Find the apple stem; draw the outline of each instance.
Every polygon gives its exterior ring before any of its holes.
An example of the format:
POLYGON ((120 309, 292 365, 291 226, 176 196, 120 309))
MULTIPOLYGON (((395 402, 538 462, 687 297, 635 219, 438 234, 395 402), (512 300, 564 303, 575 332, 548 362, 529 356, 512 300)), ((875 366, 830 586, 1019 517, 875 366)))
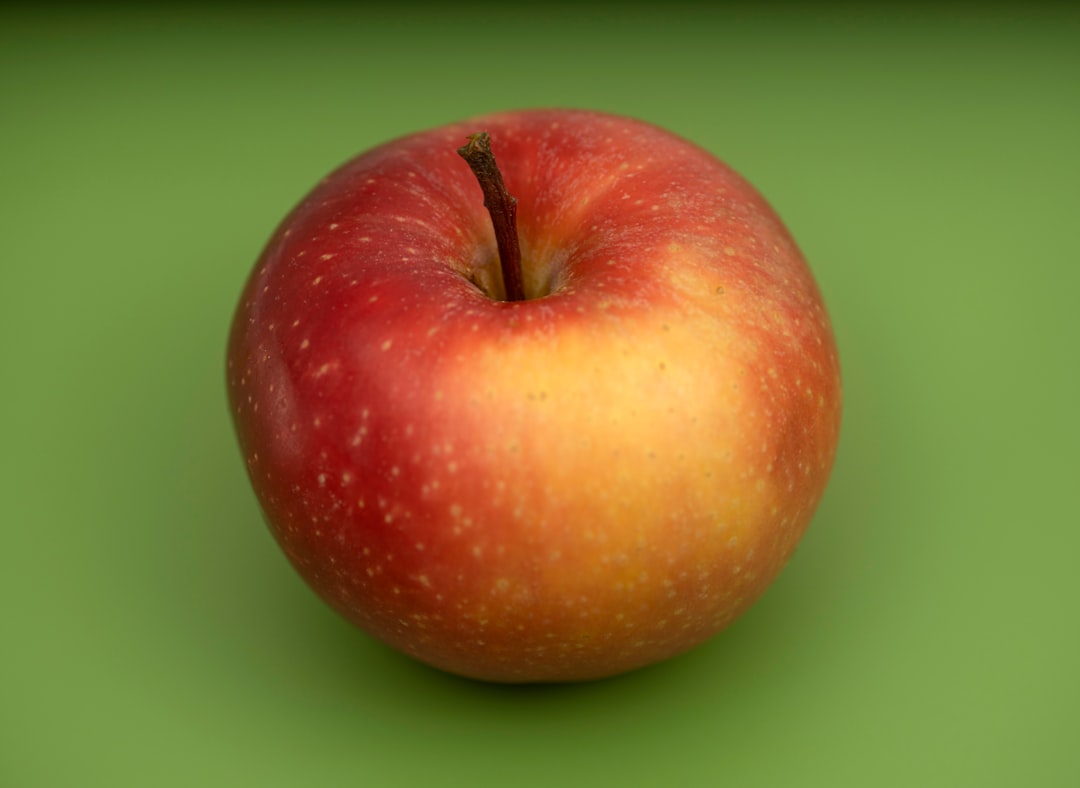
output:
POLYGON ((464 158, 478 180, 484 195, 484 204, 490 214, 495 234, 503 282, 507 301, 522 301, 526 299, 523 283, 520 246, 516 226, 516 199, 508 193, 490 146, 490 136, 486 131, 468 136, 468 144, 458 149, 458 153, 464 158))

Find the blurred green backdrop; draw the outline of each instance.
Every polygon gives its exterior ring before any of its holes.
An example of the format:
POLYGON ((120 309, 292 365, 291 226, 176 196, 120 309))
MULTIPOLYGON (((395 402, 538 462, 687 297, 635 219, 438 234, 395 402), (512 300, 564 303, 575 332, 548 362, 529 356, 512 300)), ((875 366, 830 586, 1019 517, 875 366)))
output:
POLYGON ((1077 317, 1080 100, 1080 15, 1061 4, 891 8, 660 4, 496 6, 417 6, 11 7, 0 9, 0 493, 0 786, 366 785, 515 786, 1080 786, 1080 652, 1077 495, 1080 385, 1077 317), (273 225, 319 177, 351 155, 394 136, 490 110, 541 105, 583 106, 638 116, 689 137, 727 160, 761 188, 788 223, 814 267, 834 318, 845 370, 846 412, 840 456, 827 498, 791 566, 751 613, 706 646, 669 663, 603 683, 542 689, 484 686, 442 675, 395 655, 333 616, 295 577, 259 520, 223 403, 224 332, 242 282, 273 225))

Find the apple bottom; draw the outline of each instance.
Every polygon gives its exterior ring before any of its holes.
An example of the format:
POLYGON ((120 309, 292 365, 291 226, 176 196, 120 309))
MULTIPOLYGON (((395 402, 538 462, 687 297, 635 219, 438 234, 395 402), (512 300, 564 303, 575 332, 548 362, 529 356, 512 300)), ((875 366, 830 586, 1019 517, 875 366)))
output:
POLYGON ((449 348, 404 370, 399 387, 388 384, 386 370, 367 387, 350 389, 362 407, 320 417, 318 430, 330 436, 319 464, 288 463, 285 442, 269 443, 259 463, 272 462, 273 474, 254 473, 255 479, 279 478, 277 489, 312 489, 301 500, 263 490, 270 526, 300 574, 336 610, 377 638, 426 663, 471 678, 505 682, 580 681, 621 673, 671 657, 711 637, 742 613, 778 574, 804 532, 826 479, 832 454, 806 425, 831 422, 832 411, 804 393, 775 387, 776 408, 762 408, 759 390, 773 378, 750 363, 728 371, 708 347, 694 351, 693 330, 671 329, 607 340, 608 352, 593 358, 594 334, 562 340, 558 364, 538 362, 550 341, 497 342, 462 355, 449 348), (431 386, 410 385, 423 368, 431 386))
MULTIPOLYGON (((712 599, 707 588, 717 584, 717 575, 729 566, 692 578, 682 573, 660 583, 660 600, 653 594, 634 595, 630 604, 618 588, 606 601, 592 600, 586 595, 558 600, 539 608, 527 598, 509 604, 497 599, 499 621, 483 617, 494 612, 479 606, 471 616, 448 616, 442 607, 426 608, 414 601, 386 607, 382 615, 355 606, 347 587, 317 589, 321 597, 348 620, 390 646, 436 668, 468 678, 499 683, 578 682, 614 676, 669 659, 703 643, 739 617, 771 583, 782 566, 763 562, 745 568, 749 581, 712 599)), ((513 600, 514 592, 508 587, 505 596, 513 600)), ((595 597, 606 593, 598 588, 595 597)))
POLYGON ((375 375, 322 375, 325 401, 356 403, 348 408, 304 404, 315 415, 298 435, 308 448, 281 439, 262 442, 250 468, 272 530, 298 571, 329 604, 367 632, 417 659, 458 675, 499 682, 578 681, 614 675, 666 659, 710 638, 744 611, 778 574, 802 535, 824 488, 832 458, 836 413, 826 367, 795 355, 789 358, 804 386, 779 383, 770 372, 787 369, 758 342, 754 355, 732 349, 720 329, 685 320, 674 310, 651 314, 635 332, 623 321, 564 323, 556 341, 547 330, 482 324, 479 331, 453 331, 425 352, 380 353, 375 375))
POLYGON ((396 649, 443 670, 473 678, 499 682, 580 681, 622 673, 672 657, 708 639, 745 611, 777 576, 806 525, 801 512, 776 512, 775 529, 741 527, 738 521, 692 518, 676 521, 677 515, 662 514, 623 535, 602 527, 578 531, 568 526, 527 524, 501 529, 501 537, 470 537, 470 524, 461 509, 451 504, 452 515, 433 530, 420 528, 433 514, 414 510, 408 540, 384 533, 377 538, 364 538, 365 531, 278 534, 286 553, 313 589, 343 616, 396 649), (320 540, 332 540, 339 549, 330 551, 320 540))

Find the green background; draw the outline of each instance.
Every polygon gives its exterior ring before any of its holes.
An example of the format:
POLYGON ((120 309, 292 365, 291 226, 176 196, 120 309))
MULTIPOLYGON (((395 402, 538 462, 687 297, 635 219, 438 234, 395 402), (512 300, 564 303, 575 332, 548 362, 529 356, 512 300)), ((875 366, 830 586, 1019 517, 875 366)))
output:
POLYGON ((365 786, 1071 786, 1080 785, 1080 588, 1078 523, 1080 220, 1080 16, 1057 6, 959 6, 942 10, 667 5, 425 8, 389 3, 380 8, 227 6, 190 10, 11 8, 0 11, 0 778, 2 786, 360 785, 365 786), (398 656, 336 618, 296 578, 261 522, 226 415, 223 380, 224 334, 242 282, 273 225, 316 180, 347 157, 391 137, 485 111, 541 105, 590 107, 642 117, 710 148, 758 185, 785 219, 814 267, 834 319, 845 371, 845 425, 835 476, 814 524, 782 578, 744 618, 705 646, 663 665, 605 682, 563 687, 498 687, 448 677, 398 656))

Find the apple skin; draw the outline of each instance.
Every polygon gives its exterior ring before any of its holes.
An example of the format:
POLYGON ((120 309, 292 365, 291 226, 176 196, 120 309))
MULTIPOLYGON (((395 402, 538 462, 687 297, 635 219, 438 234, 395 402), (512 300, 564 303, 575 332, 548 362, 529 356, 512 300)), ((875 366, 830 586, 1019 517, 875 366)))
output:
POLYGON ((837 349, 820 293, 803 258, 782 223, 753 187, 710 154, 675 135, 636 120, 586 111, 536 110, 492 115, 398 139, 354 158, 322 181, 284 220, 265 248, 243 291, 228 341, 227 374, 230 407, 249 476, 272 533, 300 575, 334 609, 378 639, 443 671, 498 682, 577 681, 609 676, 667 659, 708 639, 735 619, 765 590, 790 557, 823 494, 840 434, 841 390, 837 349), (517 210, 528 301, 502 302, 495 240, 479 185, 455 149, 485 129, 517 210))

